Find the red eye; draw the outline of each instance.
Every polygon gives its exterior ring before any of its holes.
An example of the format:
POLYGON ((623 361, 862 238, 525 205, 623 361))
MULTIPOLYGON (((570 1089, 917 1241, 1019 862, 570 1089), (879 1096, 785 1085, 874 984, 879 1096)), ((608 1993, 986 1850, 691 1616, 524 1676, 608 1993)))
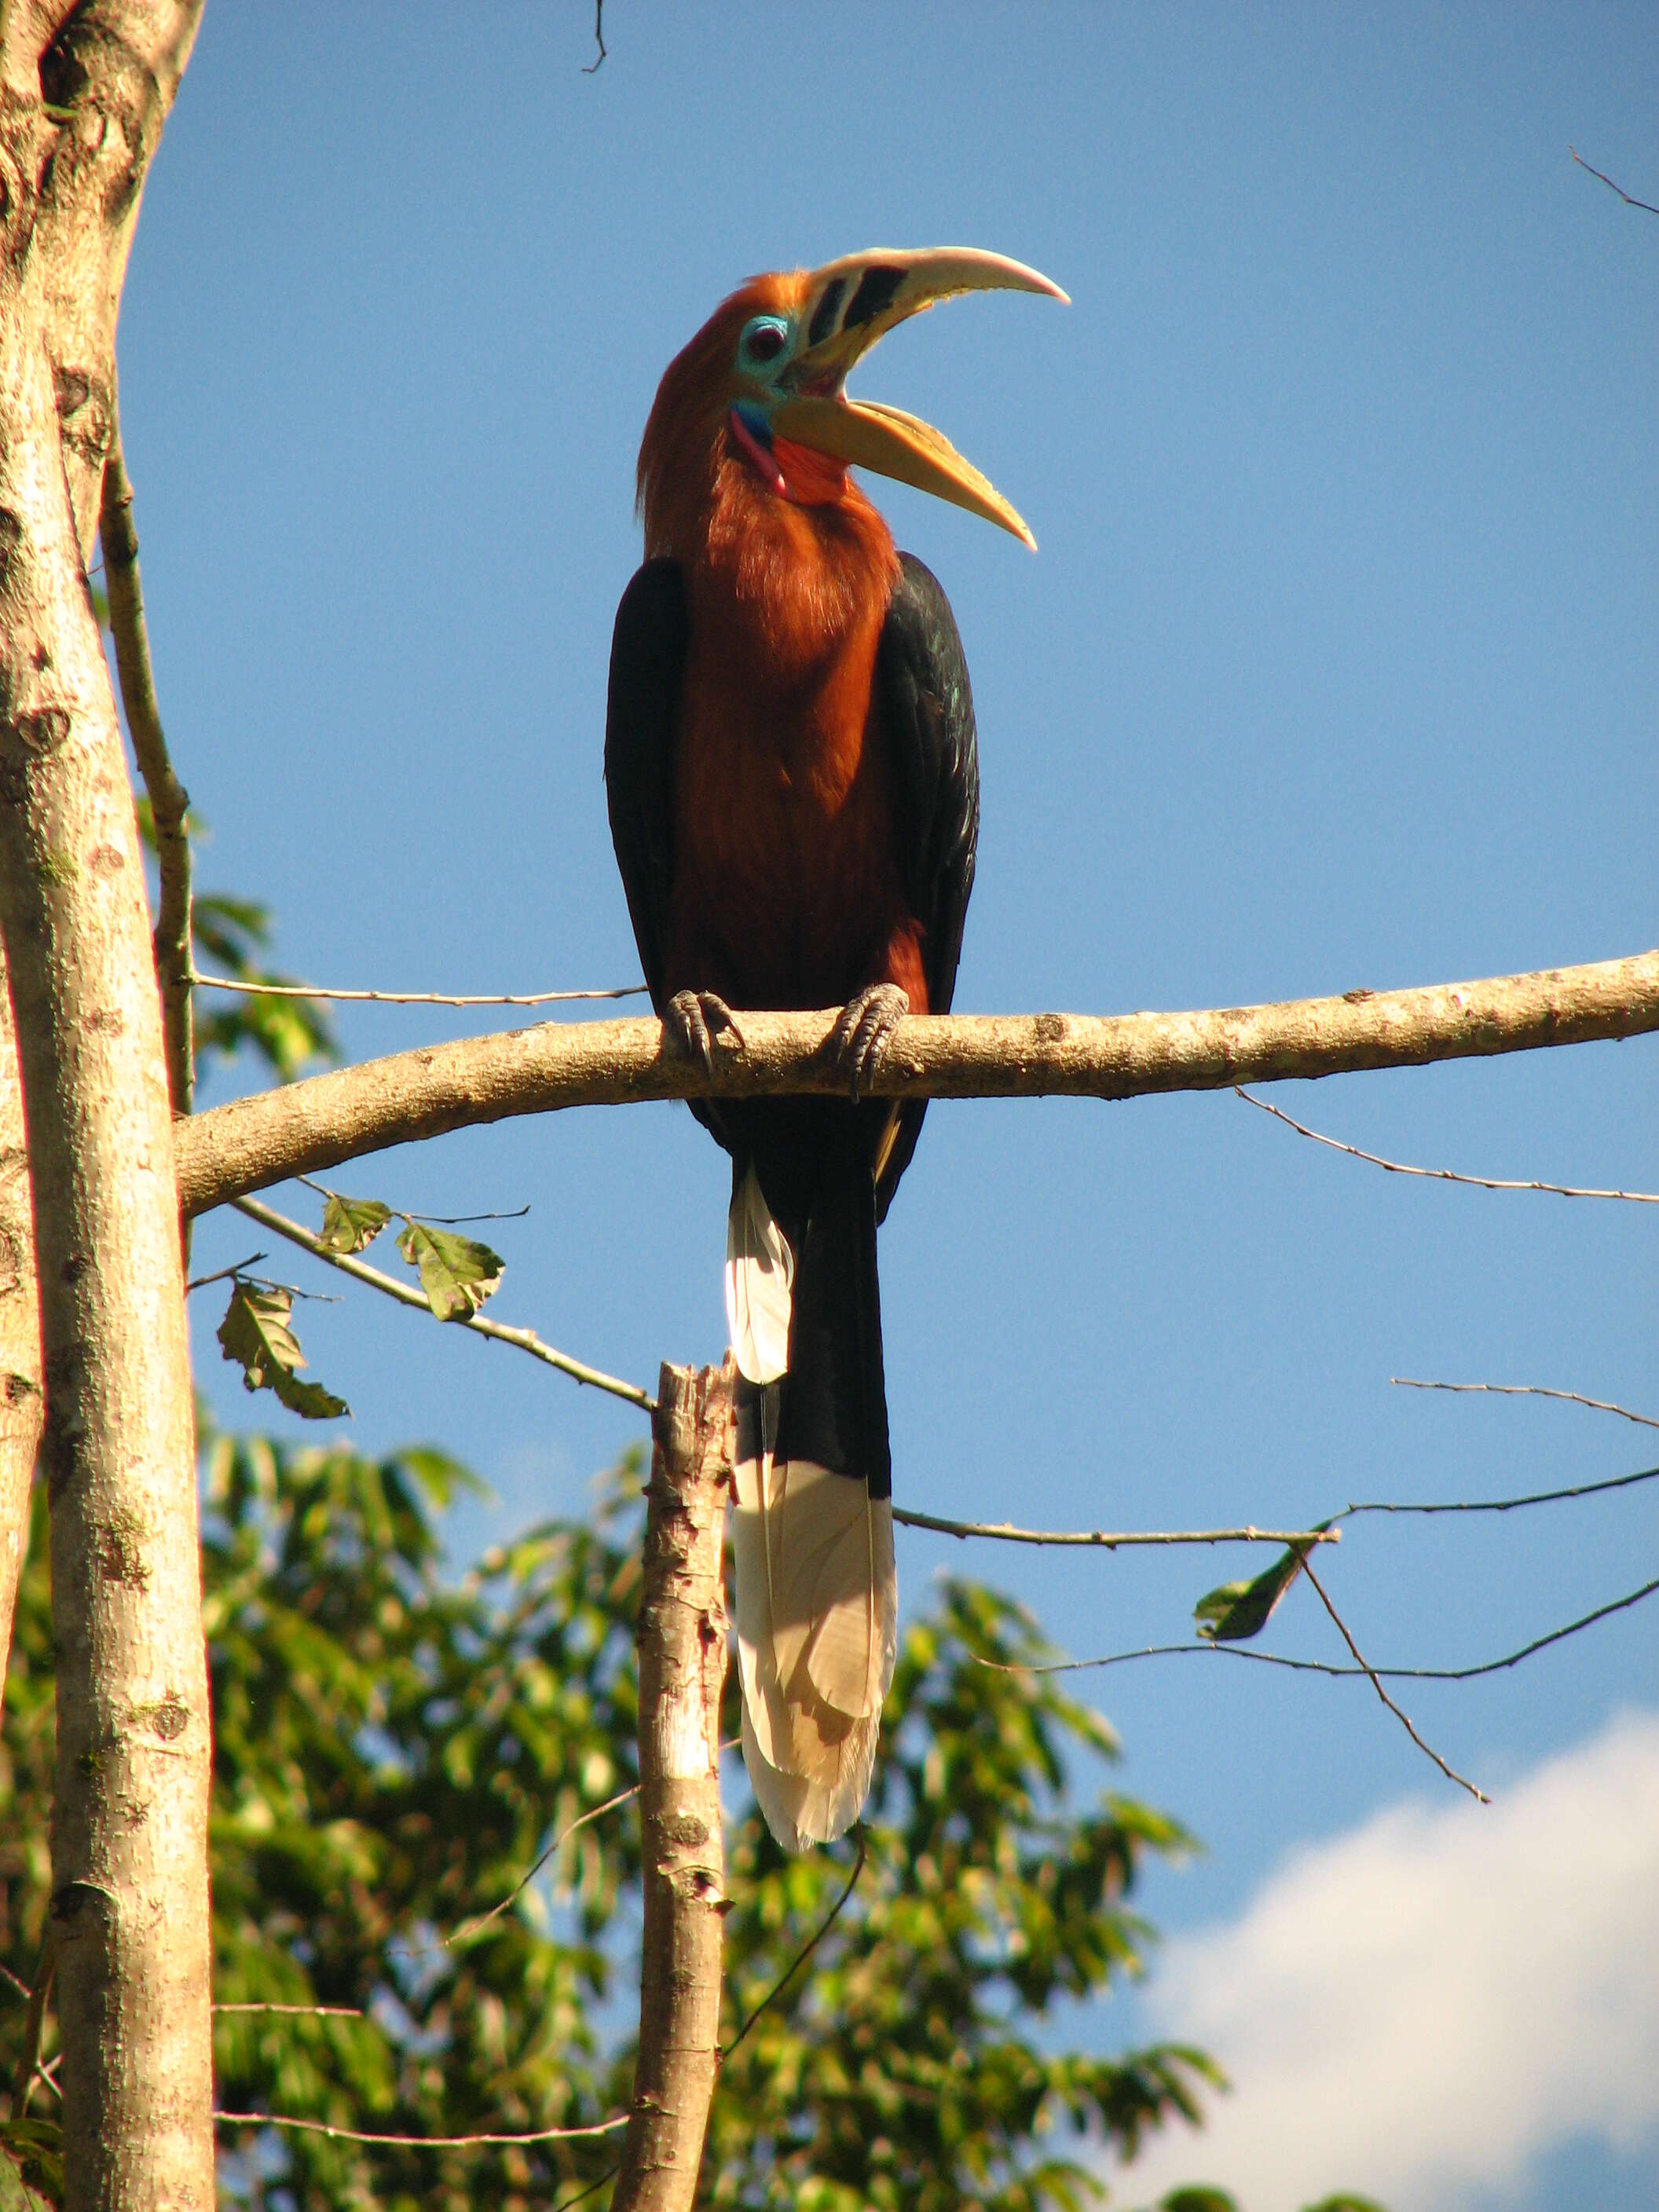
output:
POLYGON ((775 359, 784 349, 786 342, 785 332, 777 325, 763 324, 748 332, 745 343, 745 349, 750 358, 756 361, 764 362, 775 359))

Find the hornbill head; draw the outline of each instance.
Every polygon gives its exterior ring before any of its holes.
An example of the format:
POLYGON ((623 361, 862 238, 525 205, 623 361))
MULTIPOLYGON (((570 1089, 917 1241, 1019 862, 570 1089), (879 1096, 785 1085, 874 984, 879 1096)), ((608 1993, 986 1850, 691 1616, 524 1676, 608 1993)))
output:
POLYGON ((973 248, 870 250, 817 268, 754 277, 726 301, 665 372, 641 454, 641 490, 648 514, 653 480, 672 452, 733 453, 776 495, 810 506, 840 497, 848 465, 872 470, 951 501, 1000 526, 1035 549, 1035 538, 1017 511, 939 430, 901 410, 848 397, 845 381, 856 363, 896 324, 953 295, 996 289, 1036 293, 1068 303, 1066 294, 1041 273, 1012 259, 973 248))

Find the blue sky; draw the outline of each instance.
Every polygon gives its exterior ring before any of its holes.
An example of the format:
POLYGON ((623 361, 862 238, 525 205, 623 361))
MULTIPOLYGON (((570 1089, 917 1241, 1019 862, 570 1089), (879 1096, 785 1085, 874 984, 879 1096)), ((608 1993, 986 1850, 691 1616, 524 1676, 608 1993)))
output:
MULTIPOLYGON (((957 995, 964 1011, 1202 1006, 1474 975, 1644 950, 1656 932, 1659 222, 1626 209, 1568 159, 1569 143, 1643 198, 1659 198, 1659 21, 1646 9, 608 8, 608 62, 592 77, 589 9, 212 7, 147 193, 120 331, 123 407, 161 697, 179 770, 214 834, 199 878, 273 902, 285 964, 320 982, 465 992, 617 984, 638 971, 605 827, 599 763, 611 619, 638 555, 633 460, 661 368, 741 276, 880 243, 985 245, 1043 267, 1074 301, 967 300, 896 333, 860 373, 859 389, 935 421, 1027 514, 1042 552, 895 486, 878 501, 952 597, 974 676, 985 776, 981 862, 957 995)), ((1659 1459, 1659 1437, 1573 1407, 1401 1392, 1391 1375, 1553 1384, 1659 1414, 1652 1210, 1412 1184, 1315 1149, 1225 1095, 1160 1101, 936 1105, 881 1260, 898 1496, 931 1511, 1066 1525, 1295 1524, 1356 1498, 1487 1496, 1627 1472, 1659 1459)), ((1201 2019, 1205 1970, 1243 1955, 1289 1865, 1319 1873, 1402 1832, 1456 1857, 1467 1813, 1364 1686, 1182 1659, 1084 1678, 1124 1736, 1121 1785, 1186 1818, 1210 1853, 1147 1891, 1201 2019)), ((725 1161, 679 1108, 526 1121, 354 1167, 343 1188, 444 1212, 532 1204, 495 1237, 509 1264, 495 1311, 622 1375, 720 1354, 725 1161)), ((1659 1703, 1654 1619, 1637 1610, 1505 1676, 1412 1692, 1407 1710, 1456 1767, 1558 1819, 1559 1882, 1541 1908, 1497 1841, 1485 1888, 1557 1917, 1541 2008, 1573 2003, 1595 1850, 1638 1804, 1659 1703)), ((461 1552, 541 1512, 581 1510, 590 1475, 639 1434, 628 1409, 365 1298, 305 1311, 313 1372, 351 1400, 365 1449, 428 1436, 466 1452, 501 1495, 455 1527, 461 1552)), ((1650 1577, 1659 1499, 1642 1492, 1493 1522, 1358 1524, 1328 1584, 1370 1657, 1411 1665, 1487 1658, 1650 1577)), ((1659 1190, 1653 1041, 1275 1091, 1300 1118, 1390 1156, 1503 1176, 1659 1190)), ((1659 2095, 1470 2148, 1420 2124, 1403 2054, 1394 2135, 1420 2138, 1424 2160, 1388 2169, 1396 2210, 1637 2203, 1659 2191, 1659 2095)), ((1243 1555, 963 1555, 918 1535, 900 1550, 904 1588, 963 1564, 1022 1593, 1073 1655, 1173 1639, 1243 1555)), ((1255 2097, 1245 2051, 1226 2125, 1251 2212, 1275 2212, 1272 2083, 1255 2097)), ((1382 2050, 1314 2187, 1368 2186, 1382 2050)), ((1445 2075, 1469 2110, 1535 2109, 1536 2052, 1494 2083, 1449 2039, 1445 2075)), ((462 1017, 365 1009, 340 1024, 354 1057, 462 1031, 462 1017)), ((1283 2008, 1361 1999, 1360 1969, 1314 1931, 1283 2008)), ((207 1310, 194 1314, 205 1386, 226 1419, 286 1419, 216 1363, 207 1310)), ((1275 1649, 1340 1656, 1305 1591, 1273 1623, 1275 1649)), ((1082 2024, 1103 2044, 1164 2024, 1155 1989, 1082 2024)), ((200 1269, 251 1249, 249 1225, 227 1215, 198 1230, 200 1269)), ((1659 2072, 1654 2021, 1590 1998, 1659 2072)), ((1522 1934, 1500 1914, 1479 1978, 1522 1934)), ((1656 1880, 1651 1819, 1625 1838, 1656 1880)), ((1409 1912, 1389 1956, 1420 1967, 1409 1912)), ((1437 1999, 1407 2009, 1432 2044, 1437 1999)))

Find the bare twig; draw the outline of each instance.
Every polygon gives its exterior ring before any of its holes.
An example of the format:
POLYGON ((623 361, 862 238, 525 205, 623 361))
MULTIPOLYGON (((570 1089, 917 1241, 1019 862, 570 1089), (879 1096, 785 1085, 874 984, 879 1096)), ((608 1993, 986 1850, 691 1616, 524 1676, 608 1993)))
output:
POLYGON ((360 2130, 307 2118, 276 2114, 216 2110, 213 2117, 220 2124, 283 2129, 315 2133, 331 2139, 380 2146, 421 2148, 450 2148, 523 2145, 552 2141, 596 2137, 614 2132, 626 2125, 628 2116, 623 2114, 593 2125, 511 2132, 483 2131, 453 2136, 430 2136, 360 2130))
POLYGON ((505 1897, 495 1905, 464 1923, 443 1939, 443 1948, 456 1947, 512 1908, 530 1882, 572 1834, 606 1813, 616 1808, 639 1794, 637 1783, 584 1813, 561 1830, 505 1897))
MULTIPOLYGON (((251 1199, 234 1200, 235 1209, 311 1253, 314 1257, 409 1307, 433 1316, 426 1296, 353 1256, 332 1251, 314 1234, 262 1203, 251 1199)), ((545 1344, 532 1330, 501 1324, 476 1313, 444 1327, 459 1327, 491 1340, 511 1345, 581 1382, 600 1389, 650 1413, 654 1403, 641 1388, 585 1364, 545 1344)))
POLYGON ((1367 1676, 1382 1704, 1395 1717, 1415 1745, 1449 1778, 1484 1804, 1492 1802, 1480 1788, 1451 1767, 1447 1761, 1424 1740, 1407 1714, 1386 1692, 1376 1671, 1368 1663, 1305 1557, 1301 1567, 1342 1638, 1358 1668, 1367 1676))
POLYGON ((606 58, 606 50, 603 36, 603 18, 605 0, 595 0, 595 15, 594 35, 598 49, 597 57, 592 64, 583 66, 582 74, 596 74, 606 58))
POLYGON ((642 1595, 636 1634, 639 1653, 639 1734, 644 1900, 638 2056, 613 2212, 690 2212, 718 2070, 725 1871, 719 1789, 720 1702, 726 1666, 728 1626, 722 1577, 722 1547, 733 1452, 732 1366, 717 1370, 661 1367, 647 1504, 642 1595))
POLYGON ((447 994, 434 993, 400 993, 371 989, 336 988, 205 975, 193 970, 188 979, 194 987, 257 996, 391 1005, 428 1005, 464 1008, 487 1006, 534 1006, 559 1003, 619 1000, 646 994, 648 987, 643 984, 602 988, 562 990, 534 994, 447 994))
POLYGON ((100 530, 122 702, 137 763, 149 799, 161 886, 154 942, 165 1033, 170 1099, 175 1115, 190 1113, 193 1090, 191 908, 191 860, 187 822, 189 798, 173 769, 162 727, 155 684, 143 605, 131 488, 125 466, 118 426, 113 431, 104 471, 100 530))
POLYGON ((1622 1490, 1659 1479, 1658 1467, 1626 1475, 1495 1500, 1464 1500, 1422 1503, 1389 1501, 1352 1503, 1334 1518, 1340 1520, 1367 1514, 1433 1516, 1482 1513, 1502 1513, 1622 1490))
POLYGON ((1659 1194, 1624 1189, 1571 1187, 1536 1180, 1517 1180, 1483 1177, 1439 1168, 1427 1168, 1391 1160, 1310 1128, 1280 1109, 1236 1085, 1235 1096, 1285 1124, 1304 1138, 1394 1174, 1420 1179, 1436 1180, 1495 1191, 1538 1192, 1575 1198, 1659 1204, 1659 1194))
POLYGON ((34 2080, 39 2072, 45 2011, 55 1977, 57 1963, 57 1923, 49 1917, 33 1984, 29 1991, 20 2054, 12 2081, 9 2117, 15 2121, 25 2114, 34 2080))
POLYGON ((1464 1383, 1397 1376, 1392 1376, 1389 1382, 1395 1387, 1451 1393, 1536 1396, 1574 1404, 1613 1414, 1644 1427, 1659 1429, 1659 1420, 1609 1401, 1601 1401, 1573 1392, 1540 1386, 1499 1385, 1483 1382, 1464 1383))
POLYGON ((1252 1526, 1188 1531, 1050 1531, 1027 1529, 1006 1523, 993 1524, 954 1521, 894 1506, 891 1516, 896 1522, 961 1539, 981 1539, 1029 1545, 1088 1547, 1110 1551, 1128 1547, 1265 1542, 1282 1546, 1340 1542, 1339 1530, 1288 1531, 1261 1528, 1252 1526))
POLYGON ((1586 161, 1570 145, 1569 151, 1574 161, 1613 191, 1626 204, 1634 209, 1659 215, 1659 206, 1640 201, 1627 193, 1608 176, 1586 161))
POLYGON ((992 1671, 1038 1674, 1060 1674, 1104 1668, 1147 1658, 1207 1653, 1327 1677, 1460 1682, 1510 1669, 1534 1655, 1620 1612, 1632 1608, 1659 1591, 1659 1580, 1654 1580, 1568 1624, 1547 1632, 1502 1657, 1455 1668, 1344 1666, 1250 1650, 1238 1643, 1204 1639, 1165 1645, 1146 1646, 1089 1659, 1031 1663, 996 1662, 972 1653, 975 1663, 992 1671))
POLYGON ((215 2014, 265 2014, 297 2016, 364 2018, 363 2008, 355 2007, 258 2002, 214 2002, 212 2010, 215 2014))
POLYGON ((828 1915, 757 2006, 750 2013, 720 2055, 722 2064, 727 2063, 757 2023, 824 1938, 850 1899, 866 1863, 867 1839, 860 1827, 855 1860, 848 1881, 828 1915))
MULTIPOLYGON (((517 1209, 496 1209, 456 1217, 444 1217, 395 1208, 388 1209, 394 1217, 411 1224, 418 1223, 443 1226, 469 1225, 487 1221, 525 1218, 532 1211, 531 1204, 527 1202, 517 1209)), ((308 1176, 301 1175, 296 1178, 303 1186, 326 1200, 338 1195, 308 1176)))
MULTIPOLYGON (((1066 1096, 1121 1098, 1500 1054, 1644 1034, 1659 1029, 1659 951, 1591 965, 1413 990, 1173 1014, 909 1017, 902 1022, 872 1088, 882 1098, 1066 1096)), ((175 1133, 180 1206, 190 1215, 304 1171, 316 1172, 388 1146, 531 1112, 669 1098, 838 1095, 844 1083, 830 1042, 839 1009, 799 1013, 744 1012, 744 1046, 720 1043, 713 1074, 677 1051, 654 1019, 551 1024, 422 1048, 308 1079, 195 1115, 175 1133)))
POLYGON ((207 1274, 191 1279, 185 1285, 186 1294, 220 1281, 238 1279, 269 1256, 264 1251, 259 1251, 249 1255, 243 1261, 207 1274))

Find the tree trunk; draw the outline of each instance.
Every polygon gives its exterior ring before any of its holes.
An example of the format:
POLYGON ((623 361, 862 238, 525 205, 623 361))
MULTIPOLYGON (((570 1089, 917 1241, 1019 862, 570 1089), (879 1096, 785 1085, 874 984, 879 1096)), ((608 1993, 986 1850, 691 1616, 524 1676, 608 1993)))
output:
POLYGON ((44 1416, 40 1340, 23 1104, 3 958, 0 958, 0 1682, 9 1647, 17 1588, 25 1547, 29 1492, 44 1416))
POLYGON ((645 1542, 645 1579, 638 1631, 640 1662, 640 1759, 645 1903, 639 2047, 634 2097, 611 2212, 688 2212, 693 2203, 719 2063, 724 1864, 719 1789, 719 1723, 728 1646, 721 1556, 733 1444, 731 1368, 695 1370, 663 1364, 660 1376, 645 1542))
POLYGON ((113 416, 114 316, 143 175, 194 33, 198 7, 169 0, 92 0, 76 9, 15 0, 0 22, 0 910, 22 1082, 40 1293, 58 1674, 58 1753, 52 1892, 68 2212, 142 2205, 204 2212, 215 2202, 206 1828, 210 1724, 201 1621, 191 1385, 166 1067, 139 843, 117 714, 84 574, 113 416))

